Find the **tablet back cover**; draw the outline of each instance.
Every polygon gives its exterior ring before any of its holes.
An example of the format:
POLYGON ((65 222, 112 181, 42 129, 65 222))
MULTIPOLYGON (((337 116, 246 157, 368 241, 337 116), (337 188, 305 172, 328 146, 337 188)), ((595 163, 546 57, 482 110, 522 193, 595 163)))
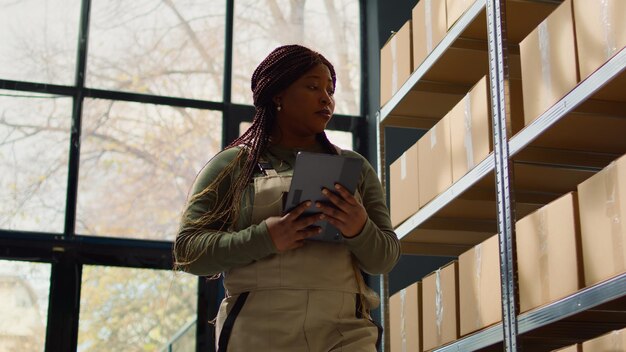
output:
MULTIPOLYGON (((338 155, 304 152, 299 152, 296 159, 296 164, 290 188, 284 208, 288 212, 302 202, 308 200, 312 200, 312 205, 303 213, 307 215, 321 212, 314 206, 317 201, 329 203, 328 199, 321 193, 322 188, 326 188, 334 192, 334 183, 340 183, 354 195, 360 175, 363 162, 362 159, 338 155)), ((343 238, 340 231, 326 221, 319 221, 314 225, 322 227, 322 233, 309 239, 316 240, 335 242, 341 242, 343 238)))

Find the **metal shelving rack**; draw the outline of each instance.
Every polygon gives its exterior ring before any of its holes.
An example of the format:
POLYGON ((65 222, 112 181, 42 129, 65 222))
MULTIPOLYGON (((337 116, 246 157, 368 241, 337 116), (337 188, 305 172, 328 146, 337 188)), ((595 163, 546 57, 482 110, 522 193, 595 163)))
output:
MULTIPOLYGON (((509 91, 510 47, 507 40, 506 23, 506 4, 512 0, 477 0, 448 32, 446 36, 380 111, 378 115, 377 141, 379 156, 379 175, 385 184, 385 126, 421 127, 432 125, 432 121, 420 122, 415 126, 412 121, 415 117, 396 113, 404 100, 426 76, 428 71, 440 60, 469 27, 475 25, 481 14, 486 14, 487 49, 489 60, 488 70, 493 117, 493 152, 463 177, 395 229, 400 240, 410 238, 423 225, 451 204, 455 199, 491 174, 495 174, 498 235, 500 242, 502 296, 503 319, 500 323, 464 337, 434 351, 473 351, 501 345, 506 351, 518 351, 518 335, 529 334, 558 324, 567 318, 587 313, 603 305, 618 301, 623 315, 626 302, 626 273, 584 289, 568 297, 520 315, 518 302, 515 249, 515 214, 511 208, 515 206, 513 170, 513 157, 518 156, 536 139, 590 98, 607 83, 626 74, 626 50, 623 49, 553 106, 511 138, 507 126, 507 117, 510 113, 509 91)), ((469 86, 460 84, 448 86, 452 94, 465 94, 469 86)), ((518 2, 560 4, 559 0, 514 0, 518 2)), ((388 278, 385 276, 382 294, 384 303, 388 301, 388 278)), ((591 333, 599 333, 610 330, 611 324, 604 326, 600 321, 596 322, 600 327, 591 333)), ((426 82, 427 87, 436 87, 441 92, 442 87, 426 82)), ((595 172, 602 168, 597 166, 588 168, 595 172)), ((462 246, 452 250, 460 251, 462 246)), ((383 311, 388 306, 383 303, 383 311)), ((574 325, 566 325, 566 330, 574 325)))

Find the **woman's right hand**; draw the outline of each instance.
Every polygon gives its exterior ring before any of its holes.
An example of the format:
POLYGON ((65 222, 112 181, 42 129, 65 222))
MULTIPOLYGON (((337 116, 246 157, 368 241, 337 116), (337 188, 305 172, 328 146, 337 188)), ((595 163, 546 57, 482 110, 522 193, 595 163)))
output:
POLYGON ((304 245, 304 241, 308 238, 316 235, 321 232, 321 228, 317 226, 310 226, 318 221, 324 219, 324 214, 318 214, 300 217, 311 204, 309 200, 299 205, 290 212, 281 217, 271 217, 265 220, 271 238, 278 251, 282 252, 298 248, 304 245))

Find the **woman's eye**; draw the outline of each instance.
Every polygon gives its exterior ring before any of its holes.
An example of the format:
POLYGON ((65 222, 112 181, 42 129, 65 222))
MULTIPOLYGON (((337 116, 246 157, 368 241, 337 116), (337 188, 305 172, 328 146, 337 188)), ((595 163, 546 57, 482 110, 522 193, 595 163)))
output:
POLYGON ((316 86, 309 86, 309 89, 314 90, 318 89, 317 88, 316 86))

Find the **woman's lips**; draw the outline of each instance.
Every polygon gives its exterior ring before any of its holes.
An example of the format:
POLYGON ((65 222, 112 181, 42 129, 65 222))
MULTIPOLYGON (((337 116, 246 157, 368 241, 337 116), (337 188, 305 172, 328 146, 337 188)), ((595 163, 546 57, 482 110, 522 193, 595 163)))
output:
POLYGON ((333 115, 332 114, 329 110, 324 109, 324 110, 317 111, 316 114, 321 115, 327 118, 329 118, 333 115))

